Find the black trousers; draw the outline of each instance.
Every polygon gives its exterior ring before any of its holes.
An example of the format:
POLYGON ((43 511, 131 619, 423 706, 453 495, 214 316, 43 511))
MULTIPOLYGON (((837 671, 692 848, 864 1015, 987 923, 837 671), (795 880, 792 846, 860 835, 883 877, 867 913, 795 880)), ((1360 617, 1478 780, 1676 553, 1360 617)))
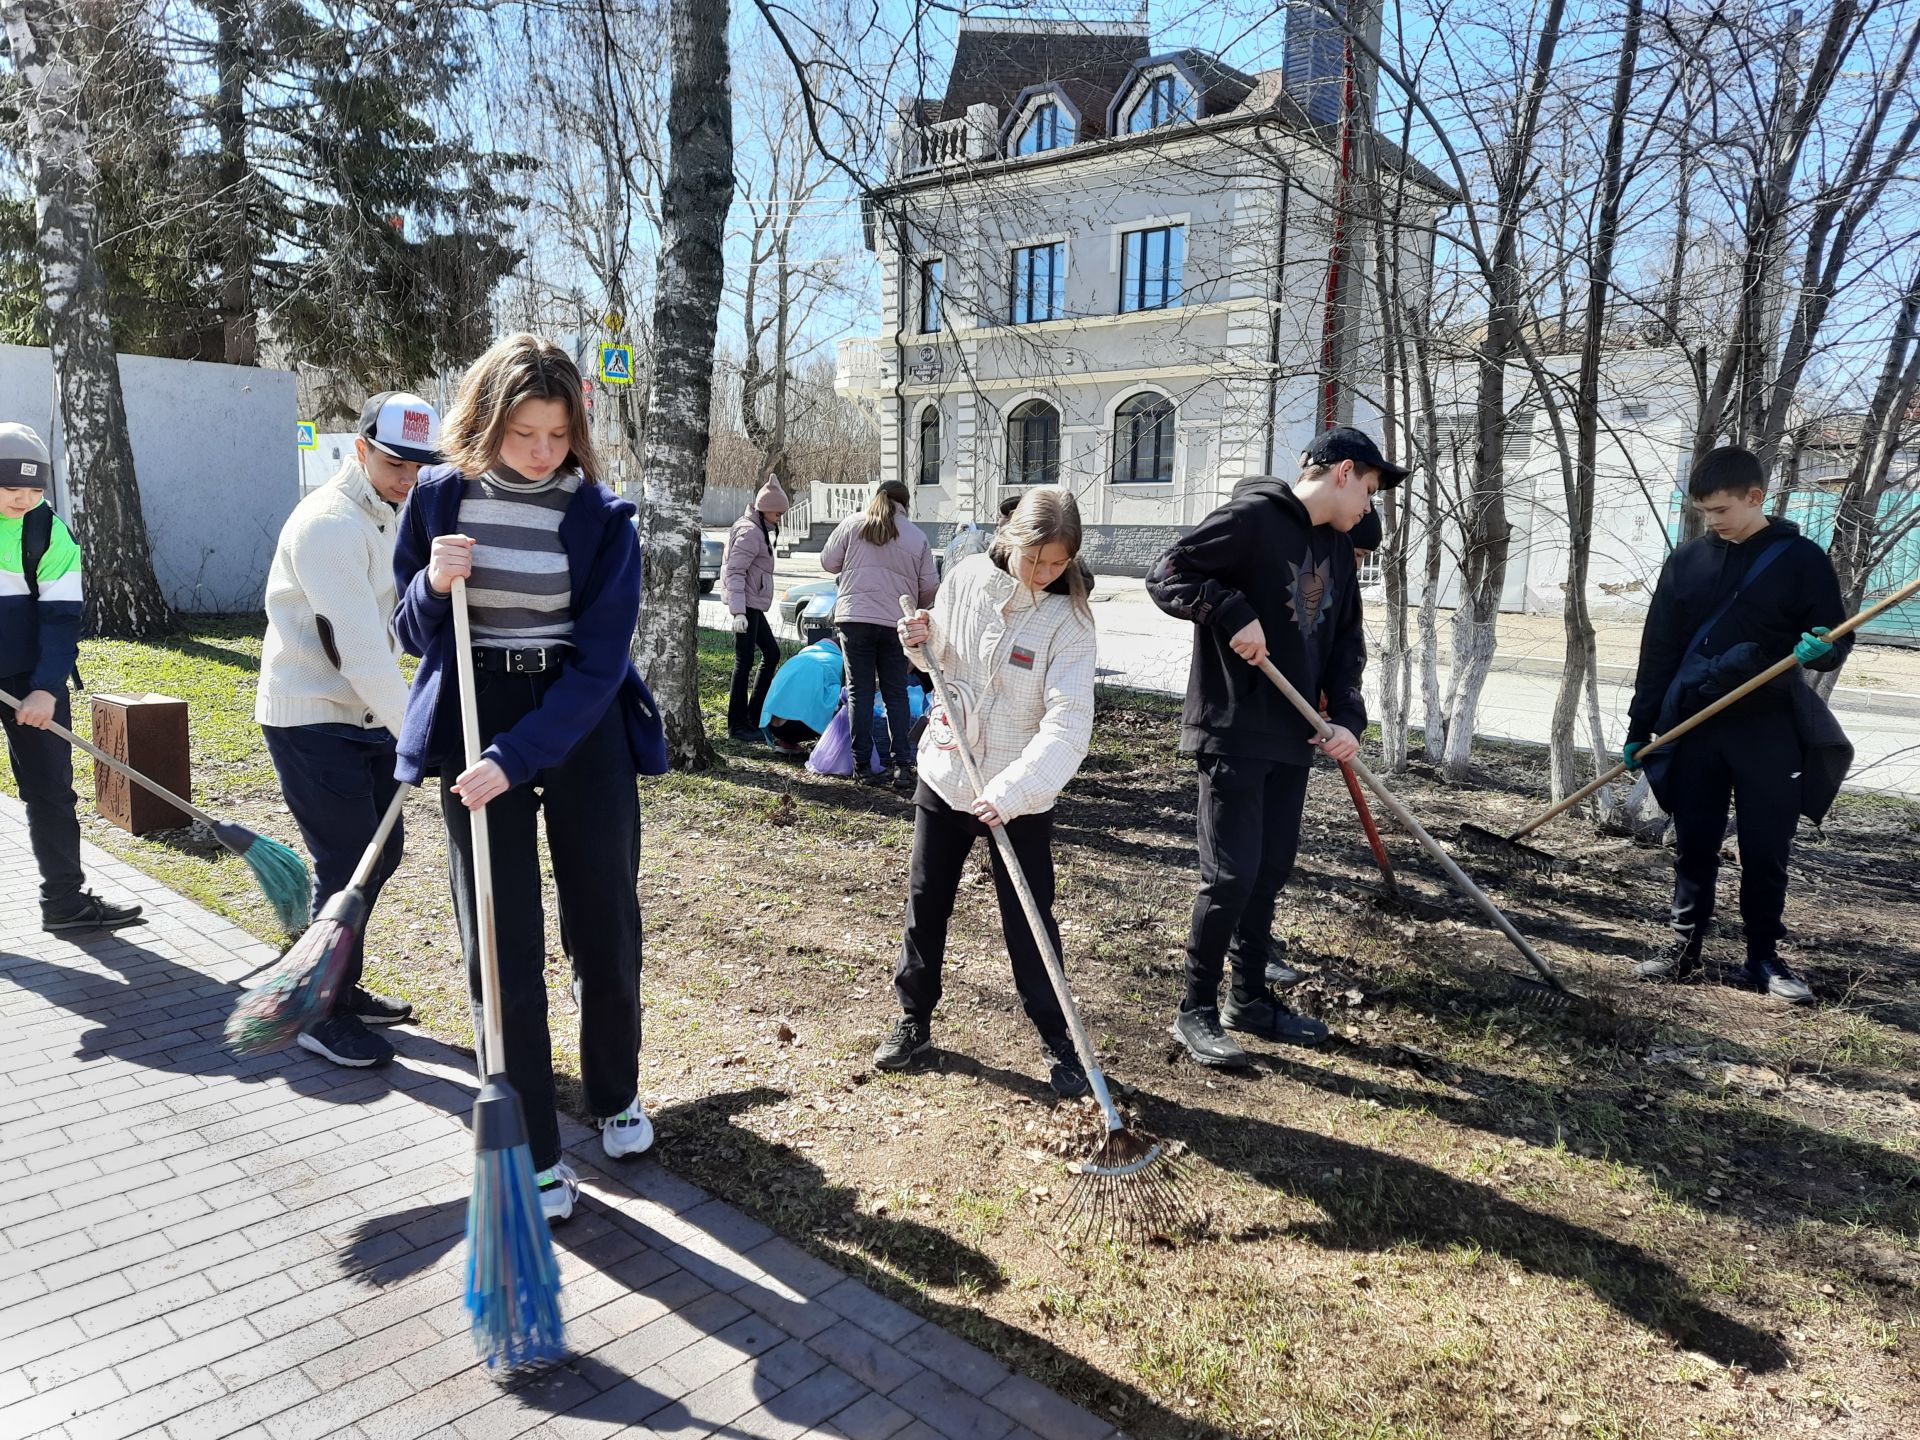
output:
MULTIPOLYGON (((621 1112, 638 1094, 642 936, 637 891, 640 822, 636 773, 618 707, 611 704, 596 726, 563 761, 491 801, 486 808, 490 839, 506 1075, 523 1102, 535 1168, 548 1169, 561 1157, 547 1011, 545 920, 537 829, 542 810, 565 943, 581 985, 579 1049, 585 1102, 590 1113, 604 1118, 621 1112)), ((480 961, 472 871, 471 816, 450 785, 464 766, 449 762, 440 777, 455 909, 473 998, 480 997, 480 961)), ((482 745, 533 709, 553 676, 481 672, 475 679, 482 745)), ((498 1070, 501 1057, 489 1057, 489 1067, 498 1070)))
MULTIPOLYGON (((286 727, 262 726, 264 735, 282 792, 313 861, 312 891, 314 915, 348 883, 398 788, 395 772, 396 742, 384 731, 345 733, 345 727, 312 725, 286 727)), ((397 821, 368 884, 369 909, 403 857, 403 822, 397 821)), ((349 1008, 349 991, 363 979, 364 929, 356 937, 335 1002, 335 1012, 349 1008)))
POLYGON ((1782 937, 1788 861, 1798 818, 1802 750, 1789 712, 1766 712, 1712 721, 1680 740, 1671 763, 1669 785, 1676 844, 1672 929, 1683 942, 1703 943, 1711 927, 1721 850, 1731 804, 1735 817, 1741 871, 1739 900, 1749 962, 1772 958, 1782 937))
MULTIPOLYGON (((41 878, 40 895, 43 908, 55 908, 82 890, 85 881, 70 746, 50 732, 19 724, 13 707, 0 703, 0 724, 4 729, 12 773, 26 810, 30 843, 41 878)), ((64 682, 55 693, 55 721, 71 730, 71 700, 64 682)), ((23 701, 32 688, 31 674, 0 678, 0 687, 23 701)))
POLYGON ((1199 790, 1197 831, 1201 884, 1192 912, 1187 950, 1185 1009, 1216 1006, 1226 958, 1233 958, 1235 991, 1244 999, 1264 993, 1266 956, 1278 893, 1291 874, 1296 859, 1309 767, 1247 757, 1198 755, 1199 790))
POLYGON ((762 709, 775 672, 780 662, 780 648, 764 611, 749 609, 744 612, 748 620, 748 630, 734 634, 735 657, 728 710, 729 732, 741 729, 759 730, 762 709), (755 655, 760 659, 758 678, 753 680, 755 655))
POLYGON ((884 705, 891 739, 891 756, 911 766, 914 751, 910 738, 912 718, 907 688, 910 666, 894 626, 849 621, 837 627, 850 690, 850 727, 856 775, 867 769, 873 749, 873 712, 876 684, 884 705))
MULTIPOLYGON (((1044 1038, 1065 1036, 1069 1030, 1000 850, 985 824, 970 813, 949 807, 923 780, 915 796, 915 830, 905 928, 895 976, 895 990, 904 1015, 928 1023, 942 995, 942 971, 949 926, 965 864, 976 839, 987 838, 1006 947, 1024 1012, 1044 1038)), ((1055 880, 1051 850, 1052 810, 1011 820, 1005 828, 1040 911, 1056 955, 1062 953, 1053 911, 1055 880)))

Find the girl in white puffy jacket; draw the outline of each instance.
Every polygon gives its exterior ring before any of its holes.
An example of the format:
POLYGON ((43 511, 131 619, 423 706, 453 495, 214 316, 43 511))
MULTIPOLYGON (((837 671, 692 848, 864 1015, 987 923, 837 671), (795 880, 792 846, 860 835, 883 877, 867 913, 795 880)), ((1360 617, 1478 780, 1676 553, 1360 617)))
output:
MULTIPOLYGON (((922 608, 898 627, 914 666, 929 669, 923 645, 933 646, 957 714, 935 706, 919 744, 914 843, 905 928, 894 984, 903 1014, 873 1058, 878 1069, 904 1070, 931 1052, 930 1021, 941 994, 942 962, 956 893, 971 846, 1003 825, 1059 953, 1051 846, 1054 801, 1086 756, 1092 729, 1097 639, 1083 570, 1076 560, 1081 541, 1080 513, 1070 492, 1052 487, 1030 491, 999 529, 987 554, 972 556, 947 573, 931 613, 922 608), (953 734, 964 733, 985 785, 977 794, 966 775, 953 734)), ((1022 1006, 1041 1036, 1055 1092, 1065 1099, 1085 1093, 1088 1084, 998 845, 989 846, 1006 944, 1022 1006)))

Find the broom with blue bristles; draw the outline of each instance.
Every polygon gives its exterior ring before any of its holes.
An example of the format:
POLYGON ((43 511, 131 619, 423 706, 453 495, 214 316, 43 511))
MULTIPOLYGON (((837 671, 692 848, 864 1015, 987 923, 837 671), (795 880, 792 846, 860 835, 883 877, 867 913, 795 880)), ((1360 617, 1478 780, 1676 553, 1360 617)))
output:
MULTIPOLYGON (((566 1355, 559 1302, 560 1280, 538 1194, 521 1101, 504 1074, 505 1054, 487 813, 484 806, 470 811, 476 927, 480 950, 482 1034, 475 1035, 483 1081, 473 1114, 475 1169, 467 1219, 466 1302, 476 1349, 487 1366, 514 1369, 559 1360, 566 1355)), ((477 765, 482 757, 477 713, 472 642, 464 578, 454 578, 452 594, 457 673, 467 768, 477 765)))
MULTIPOLYGON (((307 925, 311 910, 310 877, 305 863, 295 851, 244 826, 218 820, 56 722, 46 728, 67 742, 209 827, 220 843, 245 861, 283 928, 295 934, 307 925)), ((22 701, 0 689, 0 701, 18 709, 22 701)))

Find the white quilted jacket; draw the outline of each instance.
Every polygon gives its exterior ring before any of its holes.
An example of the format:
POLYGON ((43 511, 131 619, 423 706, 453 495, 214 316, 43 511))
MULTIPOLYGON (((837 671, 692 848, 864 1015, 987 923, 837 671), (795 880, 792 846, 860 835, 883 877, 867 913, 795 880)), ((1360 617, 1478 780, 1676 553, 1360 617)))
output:
MULTIPOLYGON (((962 715, 958 718, 970 742, 986 788, 980 795, 1006 819, 1047 811, 1086 757, 1092 730, 1097 635, 1092 621, 1076 611, 1068 595, 1031 592, 984 555, 971 556, 947 573, 932 608, 931 642, 962 715)), ((934 713, 919 745, 919 775, 952 807, 968 811, 976 798, 953 740, 947 717, 934 713)), ((908 649, 908 656, 919 669, 929 669, 920 650, 908 649)))

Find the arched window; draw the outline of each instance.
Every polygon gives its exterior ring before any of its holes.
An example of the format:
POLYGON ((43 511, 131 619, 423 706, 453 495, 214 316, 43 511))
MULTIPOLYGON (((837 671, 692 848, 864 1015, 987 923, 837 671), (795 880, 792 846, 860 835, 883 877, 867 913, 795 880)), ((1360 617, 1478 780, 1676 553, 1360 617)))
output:
POLYGON ((1016 140, 1014 155, 1031 155, 1072 144, 1074 137, 1072 121, 1055 101, 1047 100, 1036 106, 1029 115, 1016 140))
POLYGON ((1176 413, 1174 403, 1163 395, 1143 391, 1123 401, 1115 413, 1113 440, 1114 447, 1113 484, 1170 483, 1173 478, 1173 451, 1176 413))
POLYGON ((1031 399, 1014 409, 1008 419, 1008 460, 1007 483, 1011 485, 1050 485, 1058 483, 1060 423, 1058 411, 1045 400, 1031 399))
POLYGON ((1144 84, 1128 116, 1126 128, 1129 133, 1138 133, 1180 120, 1194 119, 1193 92, 1180 75, 1171 70, 1155 75, 1144 84))
POLYGON ((941 417, 937 406, 929 405, 920 414, 918 428, 919 454, 918 469, 918 483, 924 485, 939 485, 942 459, 941 442, 941 417))

